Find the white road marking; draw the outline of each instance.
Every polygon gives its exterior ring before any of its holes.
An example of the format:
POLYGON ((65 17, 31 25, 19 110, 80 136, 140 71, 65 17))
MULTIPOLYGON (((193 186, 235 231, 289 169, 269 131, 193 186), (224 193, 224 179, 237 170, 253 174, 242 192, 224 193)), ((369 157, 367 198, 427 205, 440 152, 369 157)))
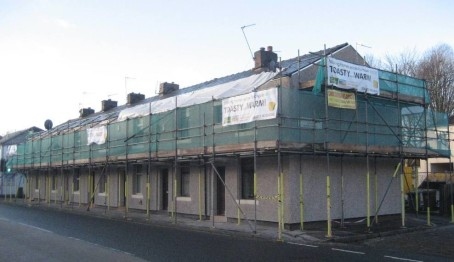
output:
POLYGON ((45 232, 49 233, 53 233, 54 232, 38 227, 23 223, 18 222, 17 224, 18 224, 29 227, 35 229, 45 232))
POLYGON ((364 255, 366 253, 362 252, 361 252, 349 250, 342 249, 332 248, 333 251, 337 251, 349 253, 358 254, 364 255))
POLYGON ((297 243, 293 242, 286 242, 289 244, 303 246, 307 247, 318 248, 318 246, 306 244, 297 243))
POLYGON ((422 262, 424 261, 418 260, 416 260, 404 258, 390 256, 386 256, 386 255, 383 257, 396 260, 408 261, 415 262, 422 262))

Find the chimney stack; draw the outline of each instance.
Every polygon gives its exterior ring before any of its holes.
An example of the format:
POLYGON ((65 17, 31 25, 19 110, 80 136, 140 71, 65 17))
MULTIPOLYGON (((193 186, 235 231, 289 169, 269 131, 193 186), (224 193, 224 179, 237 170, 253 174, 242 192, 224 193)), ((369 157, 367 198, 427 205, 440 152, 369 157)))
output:
POLYGON ((127 96, 127 104, 130 105, 135 104, 145 99, 145 95, 139 93, 135 94, 137 93, 129 93, 127 96))
POLYGON ((117 107, 117 101, 114 101, 110 99, 106 100, 103 100, 102 103, 102 109, 100 109, 104 112, 105 112, 113 108, 117 107))
POLYGON ((253 70, 257 73, 272 71, 275 72, 276 69, 278 65, 277 60, 277 54, 273 52, 273 48, 272 46, 268 46, 266 51, 264 47, 259 48, 261 49, 257 51, 254 54, 254 56, 255 66, 253 70))
POLYGON ((161 95, 165 95, 173 92, 179 90, 179 85, 174 83, 175 82, 170 83, 166 82, 160 84, 159 94, 161 95))
POLYGON ((83 118, 88 116, 92 114, 94 114, 95 111, 89 107, 87 108, 83 108, 79 110, 80 116, 80 118, 83 118))

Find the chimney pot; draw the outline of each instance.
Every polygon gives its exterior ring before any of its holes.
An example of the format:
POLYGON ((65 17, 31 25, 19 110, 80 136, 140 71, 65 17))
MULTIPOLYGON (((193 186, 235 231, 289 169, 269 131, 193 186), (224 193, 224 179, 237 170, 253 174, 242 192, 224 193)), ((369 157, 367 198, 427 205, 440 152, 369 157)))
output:
POLYGON ((273 51, 273 47, 272 46, 268 46, 267 49, 267 51, 272 52, 273 51))

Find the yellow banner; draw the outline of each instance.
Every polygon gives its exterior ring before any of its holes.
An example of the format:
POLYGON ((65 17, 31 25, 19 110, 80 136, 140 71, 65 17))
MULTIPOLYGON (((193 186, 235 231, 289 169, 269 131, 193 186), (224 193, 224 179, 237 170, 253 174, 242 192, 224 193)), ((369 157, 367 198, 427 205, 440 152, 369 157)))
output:
POLYGON ((336 90, 328 90, 328 106, 347 109, 356 109, 356 97, 354 93, 344 92, 336 90))

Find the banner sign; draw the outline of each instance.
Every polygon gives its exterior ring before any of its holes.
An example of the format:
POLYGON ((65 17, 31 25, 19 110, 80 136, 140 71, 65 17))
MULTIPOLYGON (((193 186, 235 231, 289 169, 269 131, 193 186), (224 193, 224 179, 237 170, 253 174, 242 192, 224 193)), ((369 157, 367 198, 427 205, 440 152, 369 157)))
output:
POLYGON ((17 145, 10 145, 6 146, 6 156, 9 157, 7 156, 12 156, 17 154, 17 145))
POLYGON ((245 123, 252 122, 256 120, 263 120, 276 118, 278 105, 278 92, 276 87, 268 90, 253 92, 247 94, 229 98, 222 100, 222 125, 225 126, 245 123))
POLYGON ((107 130, 106 126, 99 126, 101 127, 89 128, 87 130, 87 145, 96 144, 100 145, 105 143, 107 138, 107 130))
POLYGON ((356 109, 356 97, 354 93, 346 92, 330 89, 331 90, 327 90, 328 94, 328 106, 339 108, 350 109, 356 109))
POLYGON ((360 92, 362 92, 379 95, 379 85, 378 70, 374 69, 364 66, 357 65, 349 63, 329 57, 327 59, 327 70, 328 84, 333 85, 339 88, 346 89, 355 89, 360 92))

